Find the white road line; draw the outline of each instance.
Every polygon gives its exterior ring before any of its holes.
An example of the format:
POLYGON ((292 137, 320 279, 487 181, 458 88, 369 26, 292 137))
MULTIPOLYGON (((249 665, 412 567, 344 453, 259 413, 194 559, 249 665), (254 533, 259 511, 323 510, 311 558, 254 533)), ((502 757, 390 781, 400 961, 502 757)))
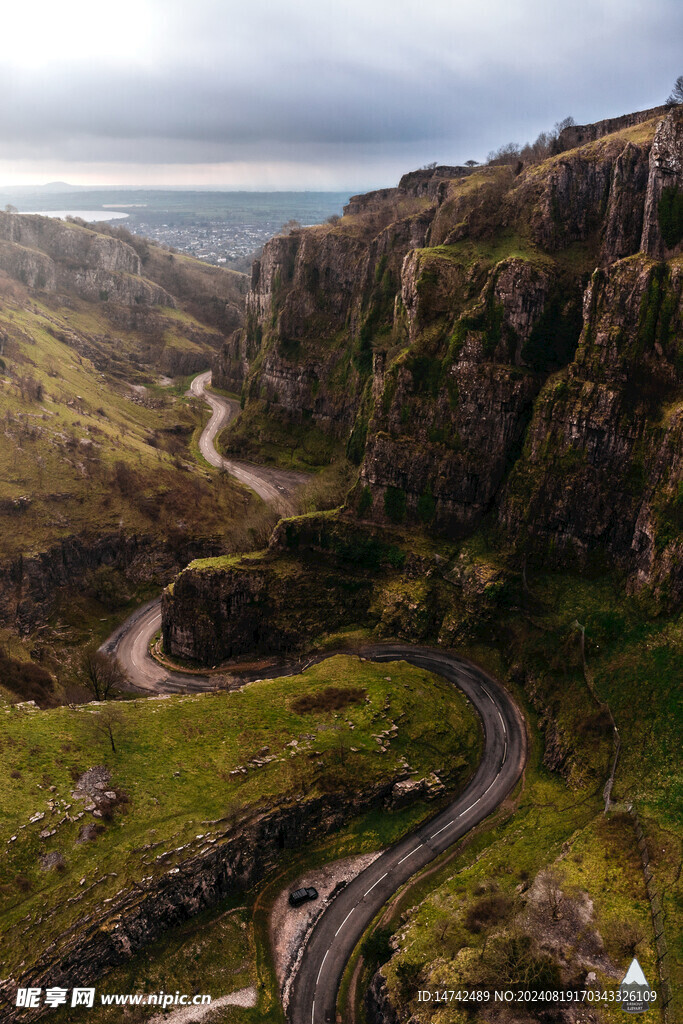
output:
POLYGON ((326 959, 329 952, 329 948, 325 954, 321 963, 320 969, 316 980, 316 986, 319 982, 320 978, 324 965, 326 959))
POLYGON ((311 1020, 312 1024, 313 1024, 314 1020, 315 1005, 315 1001, 313 999, 312 1005, 311 1016, 311 1020))
POLYGON ((460 817, 464 816, 467 813, 475 806, 480 802, 481 798, 480 798, 476 801, 466 809, 461 812, 460 817))
POLYGON ((489 691, 482 685, 482 689, 484 692, 495 705, 495 702, 489 691))
POLYGON ((419 844, 417 847, 408 854, 401 859, 398 863, 399 865, 403 863, 404 861, 408 859, 421 848, 422 844, 419 844))
POLYGON ((433 839, 446 829, 451 825, 453 824, 455 819, 453 819, 436 832, 430 836, 430 839, 433 839))
POLYGON ((494 778, 490 785, 488 786, 483 795, 486 795, 490 789, 494 786, 496 781, 497 781, 497 778, 494 778))
POLYGON ((385 872, 370 888, 364 893, 364 897, 368 895, 385 877, 387 877, 388 872, 385 872))
POLYGON ((504 720, 500 711, 499 709, 498 711, 498 715, 500 719, 503 730, 504 736, 506 733, 506 729, 505 725, 504 720))
POLYGON ((507 752, 507 742, 506 740, 504 747, 503 760, 502 758, 501 767, 505 763, 507 752))
POLYGON ((349 912, 340 926, 335 933, 335 938, 337 934, 338 935, 341 930, 346 922, 353 912, 355 908, 354 906, 349 912))

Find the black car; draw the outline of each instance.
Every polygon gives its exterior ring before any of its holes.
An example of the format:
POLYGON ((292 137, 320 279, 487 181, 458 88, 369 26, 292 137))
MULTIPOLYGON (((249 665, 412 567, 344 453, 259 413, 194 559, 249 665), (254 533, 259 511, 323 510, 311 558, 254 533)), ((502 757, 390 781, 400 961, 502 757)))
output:
POLYGON ((290 906, 297 907, 308 901, 318 899, 318 893, 316 889, 312 887, 308 887, 298 889, 290 893, 289 898, 290 906))

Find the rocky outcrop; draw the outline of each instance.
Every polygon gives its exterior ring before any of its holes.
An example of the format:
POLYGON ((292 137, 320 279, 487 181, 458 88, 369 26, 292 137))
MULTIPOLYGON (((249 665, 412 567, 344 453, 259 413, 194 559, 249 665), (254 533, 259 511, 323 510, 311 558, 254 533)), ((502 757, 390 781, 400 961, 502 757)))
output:
POLYGON ((344 521, 330 525, 305 518, 286 522, 275 532, 270 551, 254 557, 219 559, 207 565, 188 566, 162 596, 162 622, 164 650, 171 655, 213 665, 248 653, 285 653, 302 651, 320 634, 323 622, 329 630, 353 623, 370 607, 373 583, 371 570, 378 572, 391 557, 389 545, 379 539, 365 537, 352 522, 344 521))
POLYGON ((683 245, 683 110, 674 107, 658 126, 650 153, 648 178, 641 249, 652 257, 660 259, 682 252, 683 245))
POLYGON ((104 235, 81 226, 42 216, 0 213, 0 269, 31 287, 47 291, 71 291, 85 299, 95 301, 109 301, 126 305, 161 305, 175 307, 175 299, 161 287, 142 277, 140 258, 132 247, 119 239, 104 235))
POLYGON ((351 197, 347 205, 344 206, 343 211, 345 216, 353 216, 361 214, 380 212, 386 208, 387 201, 395 199, 398 195, 398 188, 385 188, 357 195, 351 197))
POLYGON ((386 980, 380 971, 376 972, 366 993, 364 1002, 368 1020, 372 1024, 401 1024, 398 1012, 391 999, 386 980))
MULTIPOLYGON (((219 553, 221 545, 216 541, 192 541, 173 545, 148 537, 115 533, 93 539, 69 537, 40 554, 19 557, 0 566, 0 622, 18 629, 20 633, 28 634, 46 622, 54 610, 60 597, 72 589, 83 587, 88 574, 106 565, 121 570, 130 580, 164 583, 192 558, 206 557, 219 553)), ((15 514, 22 514, 20 507, 15 514)))
POLYGON ((631 113, 585 125, 570 125, 562 130, 558 138, 556 147, 558 152, 569 150, 622 130, 665 115, 669 109, 667 105, 657 107, 631 113))
POLYGON ((499 518, 517 542, 560 561, 572 557, 582 563, 594 553, 606 553, 629 570, 632 585, 648 583, 677 602, 683 597, 683 574, 680 569, 681 537, 678 493, 683 477, 681 451, 683 412, 677 399, 683 385, 678 334, 683 317, 681 268, 638 257, 618 262, 608 272, 596 272, 585 296, 585 322, 577 354, 566 373, 550 379, 537 399, 523 452, 502 495, 499 518))

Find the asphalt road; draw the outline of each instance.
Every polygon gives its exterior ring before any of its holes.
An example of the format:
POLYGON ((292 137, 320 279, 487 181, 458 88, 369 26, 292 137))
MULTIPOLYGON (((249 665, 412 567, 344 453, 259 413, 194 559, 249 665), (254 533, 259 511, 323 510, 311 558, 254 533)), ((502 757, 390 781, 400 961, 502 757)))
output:
POLYGON ((284 515, 290 515, 296 510, 291 497, 297 489, 309 479, 304 473, 256 465, 252 463, 225 458, 215 449, 215 439, 220 432, 239 412, 239 401, 205 391, 211 380, 211 370, 194 377, 190 389, 193 394, 204 399, 212 408, 212 417, 200 436, 199 447, 202 455, 213 467, 225 469, 228 473, 247 486, 284 515))
MULTIPOLYGON (((225 458, 215 449, 215 437, 239 413, 239 404, 236 400, 213 394, 206 390, 211 380, 211 370, 194 377, 190 390, 195 396, 203 398, 212 408, 212 416, 200 436, 199 447, 204 458, 214 467, 222 468, 256 493, 283 515, 290 515, 295 511, 294 494, 309 479, 304 473, 254 465, 250 463, 225 458)), ((189 673, 168 672, 148 655, 149 644, 161 625, 161 601, 157 598, 136 610, 105 642, 101 649, 116 656, 124 668, 135 689, 143 692, 168 693, 206 690, 213 685, 209 676, 189 673)))
MULTIPOLYGON (((335 1021, 337 995, 342 973, 358 940, 381 907, 416 872, 425 867, 498 807, 520 778, 526 759, 526 736, 522 717, 510 695, 484 671, 449 652, 402 644, 364 646, 355 653, 376 661, 403 660, 442 676, 464 691, 480 716, 484 732, 484 750, 478 769, 463 793, 434 818, 380 856, 336 896, 321 915, 307 943, 292 987, 288 1013, 291 1024, 328 1024, 335 1021)), ((117 656, 138 691, 153 693, 202 691, 213 687, 211 676, 168 671, 151 658, 148 645, 161 624, 160 598, 140 607, 111 636, 101 648, 117 656)), ((237 410, 238 402, 205 392, 210 372, 194 379, 191 390, 211 405, 213 414, 199 441, 202 454, 213 466, 222 466, 266 500, 286 512, 294 489, 305 477, 225 459, 214 448, 214 438, 237 410)))
POLYGON ((288 1015, 291 1024, 321 1024, 335 1021, 337 995, 342 975, 355 946, 366 928, 384 904, 410 876, 425 866, 496 809, 520 778, 526 758, 526 735, 521 715, 508 693, 493 679, 478 668, 450 653, 406 645, 392 645, 365 649, 358 652, 375 660, 403 660, 441 675, 460 688, 472 702, 482 720, 485 737, 484 751, 479 767, 464 792, 436 817, 384 853, 342 890, 321 915, 306 945, 300 967, 293 983, 288 1015))

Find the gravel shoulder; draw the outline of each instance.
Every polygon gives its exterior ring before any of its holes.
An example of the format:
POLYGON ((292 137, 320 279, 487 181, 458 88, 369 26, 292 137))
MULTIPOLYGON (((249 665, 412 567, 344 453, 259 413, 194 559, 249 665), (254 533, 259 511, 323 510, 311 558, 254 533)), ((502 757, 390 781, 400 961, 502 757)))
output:
POLYGON ((380 857, 382 850, 368 854, 345 858, 309 871, 292 881, 277 897, 272 908, 270 922, 270 934, 271 948, 279 989, 286 1009, 290 986, 308 937, 316 921, 329 904, 341 884, 349 882, 380 857), (314 886, 318 891, 320 899, 292 909, 288 901, 289 893, 295 889, 304 886, 314 886))
POLYGON ((205 1022, 209 1024, 216 1011, 228 1006, 239 1006, 247 1008, 256 1006, 258 997, 255 987, 247 987, 212 1001, 210 1005, 184 1007, 169 1014, 159 1013, 150 1018, 148 1024, 196 1024, 196 1022, 205 1022))

